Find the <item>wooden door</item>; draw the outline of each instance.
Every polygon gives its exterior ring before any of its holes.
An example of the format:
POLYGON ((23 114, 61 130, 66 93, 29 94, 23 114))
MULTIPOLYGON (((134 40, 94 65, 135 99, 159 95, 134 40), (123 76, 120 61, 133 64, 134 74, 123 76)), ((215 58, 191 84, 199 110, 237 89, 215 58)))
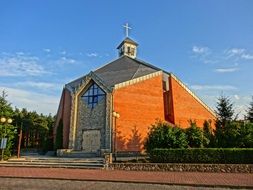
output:
POLYGON ((83 134, 82 148, 84 152, 97 152, 100 148, 100 143, 101 135, 99 130, 92 130, 88 131, 84 131, 83 134))

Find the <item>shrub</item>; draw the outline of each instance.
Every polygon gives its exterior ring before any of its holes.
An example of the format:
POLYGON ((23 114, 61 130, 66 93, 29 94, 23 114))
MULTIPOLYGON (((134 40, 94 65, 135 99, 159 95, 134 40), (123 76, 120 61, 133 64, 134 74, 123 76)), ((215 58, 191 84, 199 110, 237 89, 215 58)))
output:
POLYGON ((155 149, 151 151, 150 152, 150 158, 152 162, 161 163, 209 163, 230 164, 253 164, 253 148, 235 148, 237 149, 227 148, 222 149, 220 148, 192 148, 188 149, 155 149))
POLYGON ((205 137, 204 137, 202 129, 197 126, 195 121, 191 121, 190 119, 189 124, 190 122, 190 127, 185 130, 187 137, 187 139, 189 143, 188 145, 193 148, 198 148, 203 147, 203 142, 205 137))
POLYGON ((155 148, 183 148, 187 147, 188 142, 187 141, 186 136, 182 129, 178 128, 179 127, 174 127, 165 122, 158 121, 155 125, 152 125, 148 134, 148 136, 144 144, 145 148, 147 151, 148 152, 155 148))
POLYGON ((244 123, 246 124, 242 124, 240 130, 239 144, 240 144, 239 146, 243 148, 253 148, 253 123, 244 123))
POLYGON ((204 137, 203 146, 208 148, 213 146, 214 144, 214 136, 211 126, 211 122, 213 121, 209 120, 207 121, 206 119, 203 124, 203 135, 204 137))

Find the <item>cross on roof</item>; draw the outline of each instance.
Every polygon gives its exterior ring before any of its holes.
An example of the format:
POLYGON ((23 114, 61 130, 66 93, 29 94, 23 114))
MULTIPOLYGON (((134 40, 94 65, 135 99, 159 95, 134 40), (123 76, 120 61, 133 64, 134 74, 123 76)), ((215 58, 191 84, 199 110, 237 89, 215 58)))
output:
POLYGON ((126 37, 128 37, 128 35, 129 31, 127 30, 131 29, 133 29, 129 27, 128 24, 129 23, 125 23, 127 24, 122 26, 125 28, 126 32, 126 37))

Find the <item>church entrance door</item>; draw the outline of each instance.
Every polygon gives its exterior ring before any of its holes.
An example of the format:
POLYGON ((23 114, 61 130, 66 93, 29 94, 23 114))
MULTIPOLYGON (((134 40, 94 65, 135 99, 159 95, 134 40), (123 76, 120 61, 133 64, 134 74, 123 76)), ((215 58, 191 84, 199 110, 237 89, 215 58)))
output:
POLYGON ((84 131, 83 134, 82 148, 84 152, 89 152, 89 153, 93 152, 96 153, 100 148, 100 139, 101 137, 100 130, 90 130, 88 131, 84 131))

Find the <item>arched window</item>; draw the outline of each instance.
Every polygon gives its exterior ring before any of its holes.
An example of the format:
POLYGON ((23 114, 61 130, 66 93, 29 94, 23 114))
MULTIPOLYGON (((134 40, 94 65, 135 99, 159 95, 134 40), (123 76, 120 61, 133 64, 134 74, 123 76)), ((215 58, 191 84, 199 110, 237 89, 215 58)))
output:
POLYGON ((87 105, 91 108, 93 108, 97 105, 99 101, 103 99, 105 97, 105 93, 97 84, 93 83, 85 93, 86 94, 82 95, 82 98, 87 105))

